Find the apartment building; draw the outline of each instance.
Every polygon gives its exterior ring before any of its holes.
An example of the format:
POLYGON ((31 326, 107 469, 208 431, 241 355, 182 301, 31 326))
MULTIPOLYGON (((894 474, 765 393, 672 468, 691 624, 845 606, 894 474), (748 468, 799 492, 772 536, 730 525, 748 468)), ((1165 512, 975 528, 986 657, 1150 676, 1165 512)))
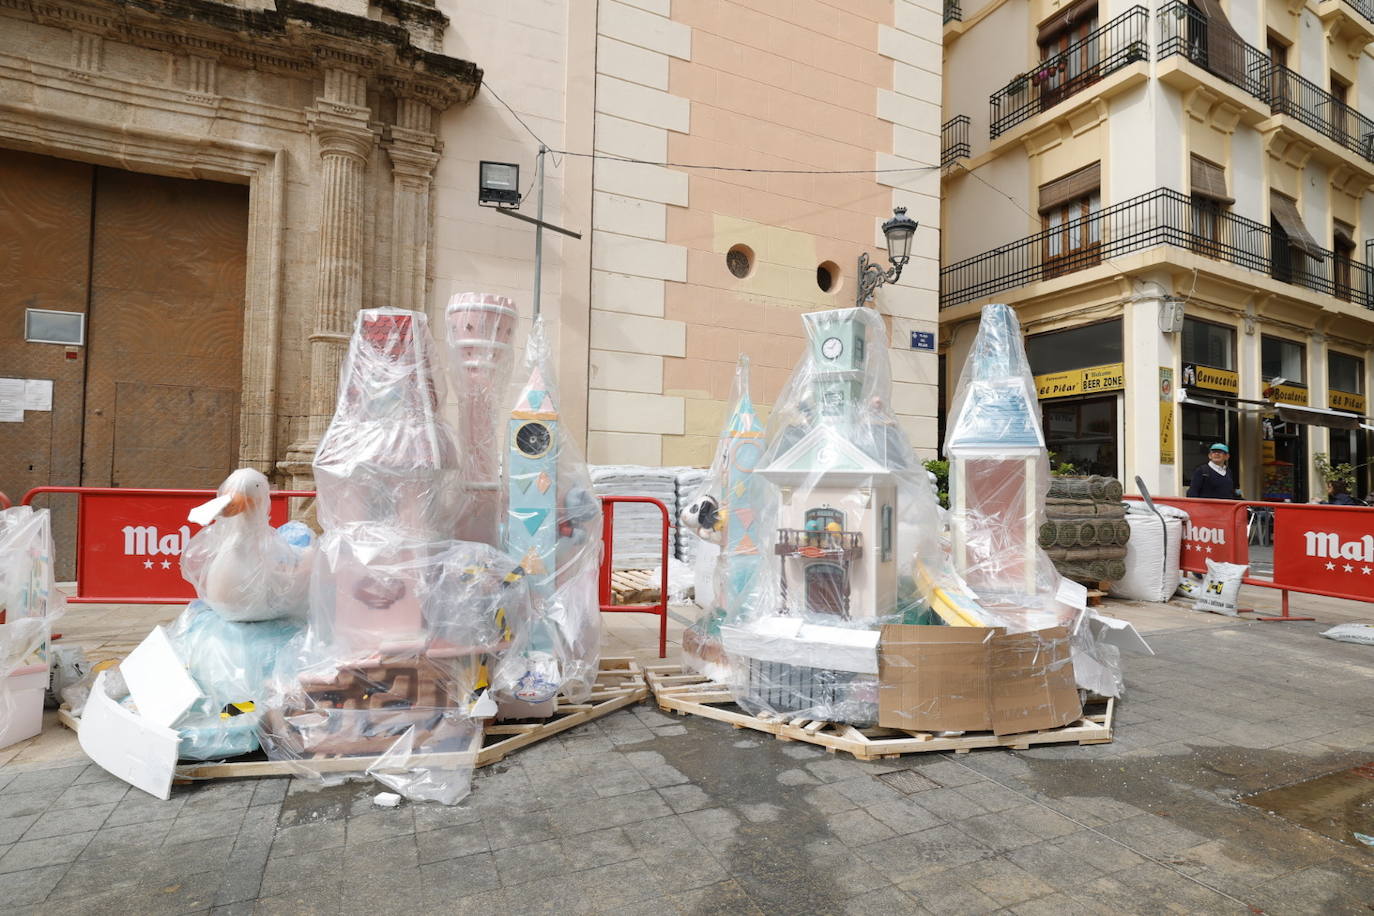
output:
POLYGON ((1121 476, 1132 490, 1137 474, 1154 493, 1180 494, 1212 442, 1227 442, 1246 498, 1302 501, 1323 499, 1315 455, 1358 466, 1360 496, 1371 486, 1368 391, 1374 380, 1374 61, 1374 5, 1367 0, 1169 0, 1151 8, 1116 0, 952 0, 946 3, 940 345, 945 398, 952 392, 984 301, 1013 302, 1021 316, 1051 450, 1083 472, 1121 476))

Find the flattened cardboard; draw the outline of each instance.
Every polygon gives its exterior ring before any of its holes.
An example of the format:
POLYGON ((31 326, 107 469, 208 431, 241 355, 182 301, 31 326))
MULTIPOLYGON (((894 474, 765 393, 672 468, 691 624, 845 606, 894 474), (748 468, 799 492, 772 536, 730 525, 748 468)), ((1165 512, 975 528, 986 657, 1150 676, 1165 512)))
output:
POLYGON ((1082 709, 1074 677, 1068 631, 1063 626, 1036 631, 998 636, 991 644, 991 664, 993 687, 991 698, 993 730, 997 735, 1014 734, 1063 726, 1081 718, 1082 709))
POLYGON ((882 626, 879 648, 879 724, 884 727, 934 731, 987 730, 992 726, 989 692, 989 664, 991 656, 987 644, 1001 629, 907 625, 882 626))
POLYGON ((880 648, 879 726, 922 731, 967 731, 990 730, 1000 735, 1057 727, 1076 721, 1082 713, 1074 681, 1067 630, 1061 627, 1008 636, 1002 628, 947 627, 912 625, 883 626, 880 648))

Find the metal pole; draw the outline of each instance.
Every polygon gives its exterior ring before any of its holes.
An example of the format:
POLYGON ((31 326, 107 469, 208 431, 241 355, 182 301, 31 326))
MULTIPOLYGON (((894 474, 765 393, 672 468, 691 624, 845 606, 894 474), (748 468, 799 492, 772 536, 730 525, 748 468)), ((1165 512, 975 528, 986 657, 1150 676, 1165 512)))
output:
POLYGON ((535 248, 533 302, 533 317, 538 318, 540 314, 542 277, 542 242, 544 211, 544 164, 547 147, 541 142, 537 158, 537 174, 536 179, 538 187, 537 206, 537 218, 540 222, 536 225, 535 248))

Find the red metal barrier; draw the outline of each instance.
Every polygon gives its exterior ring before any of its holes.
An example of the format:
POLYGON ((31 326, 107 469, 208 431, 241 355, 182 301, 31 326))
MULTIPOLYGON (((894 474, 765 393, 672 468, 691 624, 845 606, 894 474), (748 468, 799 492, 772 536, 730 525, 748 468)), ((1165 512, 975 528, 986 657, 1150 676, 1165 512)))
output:
MULTIPOLYGON (((179 556, 197 527, 185 518, 190 509, 217 495, 215 490, 190 490, 56 486, 33 488, 22 497, 20 505, 30 505, 35 497, 47 494, 76 494, 77 500, 76 596, 67 599, 72 603, 157 604, 182 604, 196 597, 193 587, 181 577, 179 556)), ((270 515, 273 525, 283 524, 289 517, 287 498, 315 496, 312 491, 274 491, 270 515)))
POLYGON ((1282 590, 1282 615, 1256 618, 1265 621, 1313 620, 1289 614, 1289 592, 1296 592, 1374 603, 1374 508, 1310 504, 1196 499, 1177 497, 1152 497, 1154 502, 1182 509, 1191 516, 1184 533, 1181 567, 1205 574, 1207 559, 1250 565, 1250 534, 1252 525, 1258 524, 1273 546, 1273 579, 1245 577, 1244 584, 1282 590))
POLYGON ((11 508, 12 504, 6 494, 0 491, 0 510, 11 508))
POLYGON ((654 614, 660 616, 659 649, 659 658, 666 658, 668 611, 668 570, 670 514, 665 504, 656 498, 627 496, 602 496, 601 500, 603 511, 603 554, 599 577, 599 602, 601 612, 632 612, 654 614), (656 505, 662 515, 662 538, 660 568, 660 599, 658 603, 646 605, 616 605, 612 603, 612 584, 615 506, 622 503, 644 503, 656 505))

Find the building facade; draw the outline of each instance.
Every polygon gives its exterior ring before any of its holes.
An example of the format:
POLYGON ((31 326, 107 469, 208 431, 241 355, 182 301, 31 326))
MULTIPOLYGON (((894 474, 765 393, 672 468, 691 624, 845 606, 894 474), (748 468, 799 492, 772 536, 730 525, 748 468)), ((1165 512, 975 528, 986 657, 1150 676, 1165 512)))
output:
POLYGON ((1374 7, 1363 0, 1202 0, 1160 3, 1155 9, 1101 0, 964 3, 945 9, 944 213, 941 284, 941 345, 947 390, 952 391, 984 301, 1009 301, 1021 315, 1051 451, 1081 472, 1120 476, 1132 491, 1138 475, 1154 493, 1181 494, 1212 442, 1226 442, 1246 498, 1303 501, 1326 499, 1317 471, 1318 455, 1356 466, 1360 496, 1371 486, 1368 393, 1374 373, 1374 219, 1374 123, 1364 112, 1374 112, 1374 7))
POLYGON ((901 205, 920 223, 910 264, 872 303, 889 321, 895 378, 894 408, 925 455, 936 450, 936 354, 912 345, 937 329, 941 21, 934 1, 518 0, 498 5, 454 0, 52 0, 0 0, 0 372, 33 389, 0 448, 0 488, 14 496, 36 485, 213 486, 234 466, 258 467, 283 486, 310 487, 309 460, 332 412, 340 360, 358 308, 387 305, 429 310, 436 322, 451 294, 472 289, 511 296, 528 326, 534 277, 534 229, 477 203, 479 161, 518 163, 529 216, 538 143, 548 144, 545 220, 580 232, 580 240, 545 232, 541 295, 555 330, 564 420, 596 462, 707 464, 739 352, 753 357, 755 401, 770 404, 803 348, 802 312, 854 302, 856 259, 867 250, 883 263, 881 224, 901 205))

